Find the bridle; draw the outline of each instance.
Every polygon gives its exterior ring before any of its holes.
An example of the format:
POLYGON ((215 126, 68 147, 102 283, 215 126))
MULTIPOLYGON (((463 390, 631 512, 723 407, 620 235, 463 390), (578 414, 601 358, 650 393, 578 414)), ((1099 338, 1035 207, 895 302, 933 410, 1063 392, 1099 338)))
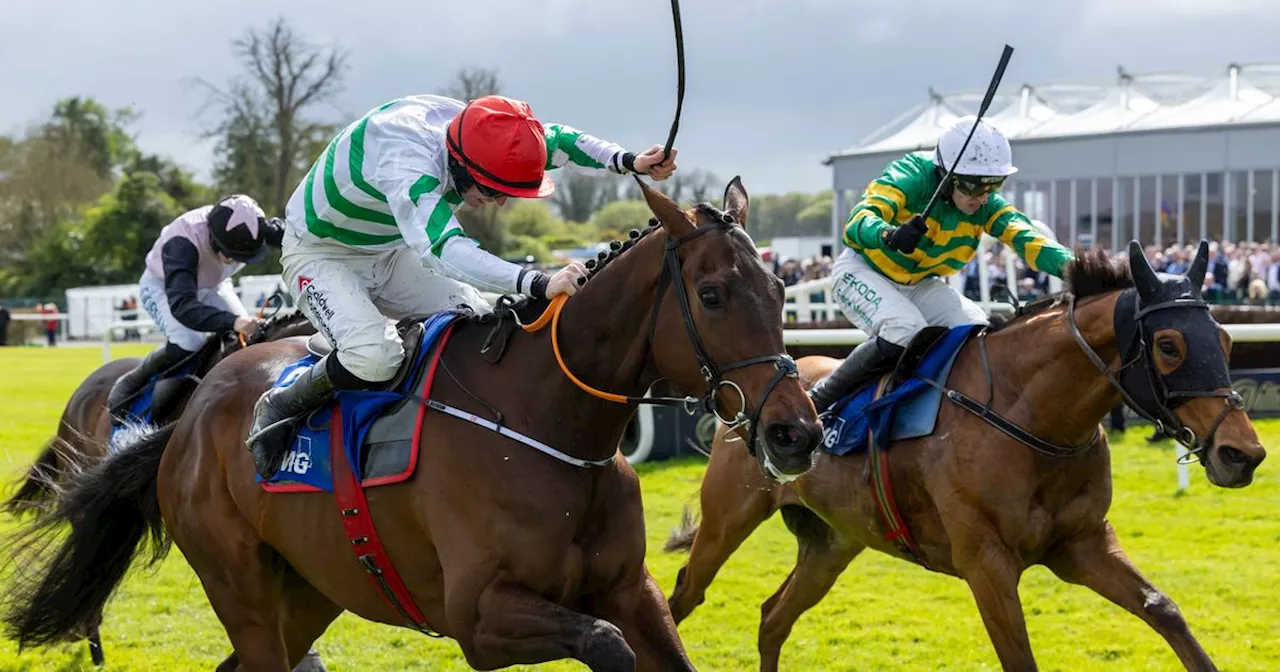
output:
POLYGON ((1211 445, 1216 432, 1230 411, 1244 409, 1244 401, 1239 393, 1230 388, 1230 380, 1223 371, 1217 383, 1228 390, 1171 389, 1166 379, 1157 369, 1151 355, 1151 330, 1146 320, 1155 312, 1173 310, 1190 311, 1209 310, 1208 304, 1199 298, 1181 297, 1143 306, 1135 288, 1123 291, 1115 307, 1116 339, 1121 355, 1121 367, 1113 371, 1085 340, 1075 320, 1075 296, 1069 298, 1068 321, 1074 338, 1091 361, 1121 395, 1126 404, 1141 416, 1152 422, 1158 431, 1170 435, 1189 451, 1178 459, 1180 464, 1201 458, 1211 445), (1224 398, 1224 407, 1204 437, 1199 437, 1177 417, 1173 410, 1192 398, 1224 398))
MULTIPOLYGON (((667 239, 655 303, 650 313, 648 339, 653 342, 659 313, 669 285, 673 285, 685 327, 708 390, 700 397, 637 397, 600 391, 583 382, 574 375, 564 360, 558 339, 558 325, 560 314, 568 297, 564 295, 557 296, 539 319, 522 327, 525 331, 536 332, 550 322, 553 350, 562 372, 579 388, 598 398, 627 405, 648 404, 681 407, 691 415, 698 404, 733 431, 747 429, 747 450, 754 457, 760 415, 769 396, 783 379, 798 377, 798 369, 793 359, 783 352, 747 358, 725 365, 717 365, 708 352, 694 322, 688 296, 682 278, 682 263, 677 250, 686 243, 714 231, 723 231, 731 234, 737 228, 731 215, 724 214, 712 224, 704 225, 687 234, 667 239), (773 364, 776 370, 754 408, 748 413, 748 399, 741 387, 735 382, 724 377, 726 373, 758 364, 773 364), (738 394, 741 404, 740 410, 731 417, 725 417, 718 401, 720 391, 728 387, 738 394)), ((776 471, 769 462, 766 455, 766 467, 772 472, 776 471)))

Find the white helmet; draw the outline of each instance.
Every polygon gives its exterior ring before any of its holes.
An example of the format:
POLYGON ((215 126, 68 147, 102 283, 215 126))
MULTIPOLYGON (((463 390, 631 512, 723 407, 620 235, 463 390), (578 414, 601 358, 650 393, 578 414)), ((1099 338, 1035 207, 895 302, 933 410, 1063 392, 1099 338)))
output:
MULTIPOLYGON (((1018 171, 1012 162, 1012 154, 1009 142, 999 130, 985 120, 979 122, 961 160, 956 166, 953 174, 986 177, 1006 177, 1018 171)), ((968 115, 959 119, 941 135, 935 150, 935 161, 944 172, 950 168, 966 139, 976 120, 976 115, 968 115)))

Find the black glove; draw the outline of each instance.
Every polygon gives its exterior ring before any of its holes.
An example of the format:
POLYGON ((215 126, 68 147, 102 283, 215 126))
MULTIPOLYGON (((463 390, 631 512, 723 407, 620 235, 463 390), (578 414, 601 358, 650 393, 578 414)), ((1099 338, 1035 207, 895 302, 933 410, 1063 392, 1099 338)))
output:
POLYGON ((274 217, 264 220, 265 230, 263 233, 263 239, 265 244, 277 248, 281 248, 282 244, 282 240, 285 230, 285 223, 282 219, 274 217))
POLYGON ((907 254, 914 252, 927 230, 927 224, 921 216, 916 216, 904 225, 887 229, 883 238, 884 246, 896 251, 907 254))

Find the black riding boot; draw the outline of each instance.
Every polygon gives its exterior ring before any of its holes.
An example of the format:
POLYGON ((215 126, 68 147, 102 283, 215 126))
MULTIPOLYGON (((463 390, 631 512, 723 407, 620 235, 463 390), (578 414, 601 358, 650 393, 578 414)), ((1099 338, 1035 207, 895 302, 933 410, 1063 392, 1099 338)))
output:
POLYGON ((813 385, 809 393, 818 413, 822 414, 834 403, 871 378, 873 374, 893 367, 901 356, 904 348, 878 337, 874 337, 857 346, 843 362, 830 374, 813 385))
POLYGON ((124 413, 125 407, 138 392, 142 390, 151 377, 182 360, 186 356, 192 354, 171 343, 165 345, 150 352, 144 358, 135 368, 117 379, 108 394, 107 407, 114 418, 124 413))
POLYGON ((287 387, 270 389, 259 398, 254 409, 254 422, 246 442, 253 454, 257 473, 264 479, 271 478, 279 469, 293 425, 292 420, 317 407, 332 398, 335 389, 327 369, 334 354, 328 354, 309 368, 287 387))

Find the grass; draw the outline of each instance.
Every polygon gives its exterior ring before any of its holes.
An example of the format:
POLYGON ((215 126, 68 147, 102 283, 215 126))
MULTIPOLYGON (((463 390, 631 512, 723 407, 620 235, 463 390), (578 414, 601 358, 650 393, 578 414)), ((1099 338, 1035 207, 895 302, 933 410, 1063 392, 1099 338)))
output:
MULTIPOLYGON (((1266 463, 1251 488, 1234 492, 1215 488, 1194 467, 1191 491, 1176 497, 1173 449, 1146 446, 1141 428, 1120 437, 1115 448, 1115 498, 1111 518, 1132 557, 1152 581, 1178 602, 1202 645, 1223 670, 1278 670, 1280 663, 1280 480, 1266 463)), ((998 663, 965 584, 868 551, 853 564, 826 599, 799 622, 782 654, 784 670, 998 669, 998 663)), ((132 574, 109 607, 102 637, 111 670, 212 669, 231 649, 198 581, 176 549, 156 572, 132 574)), ((1161 638, 1135 618, 1083 588, 1064 584, 1038 567, 1025 575, 1020 588, 1034 650, 1044 670, 1170 670, 1180 666, 1161 638)), ((692 659, 700 670, 747 670, 756 668, 755 637, 761 603, 776 589, 792 566, 796 545, 776 517, 761 528, 726 565, 703 605, 680 631, 692 659)), ((0 349, 0 479, 16 478, 54 429, 64 403, 78 382, 102 360, 96 348, 0 349)), ((330 670, 469 670, 456 645, 343 615, 317 644, 330 670)), ((662 554, 659 549, 686 503, 694 502, 704 465, 696 459, 641 466, 650 549, 649 566, 667 593, 685 556, 662 554)), ((19 653, 14 643, 0 639, 0 670, 92 670, 85 644, 19 653)), ((1280 420, 1257 423, 1267 445, 1280 445, 1280 420)), ((139 345, 116 347, 115 356, 142 354, 139 345)), ((581 664, 556 663, 535 669, 582 670, 581 664)))

